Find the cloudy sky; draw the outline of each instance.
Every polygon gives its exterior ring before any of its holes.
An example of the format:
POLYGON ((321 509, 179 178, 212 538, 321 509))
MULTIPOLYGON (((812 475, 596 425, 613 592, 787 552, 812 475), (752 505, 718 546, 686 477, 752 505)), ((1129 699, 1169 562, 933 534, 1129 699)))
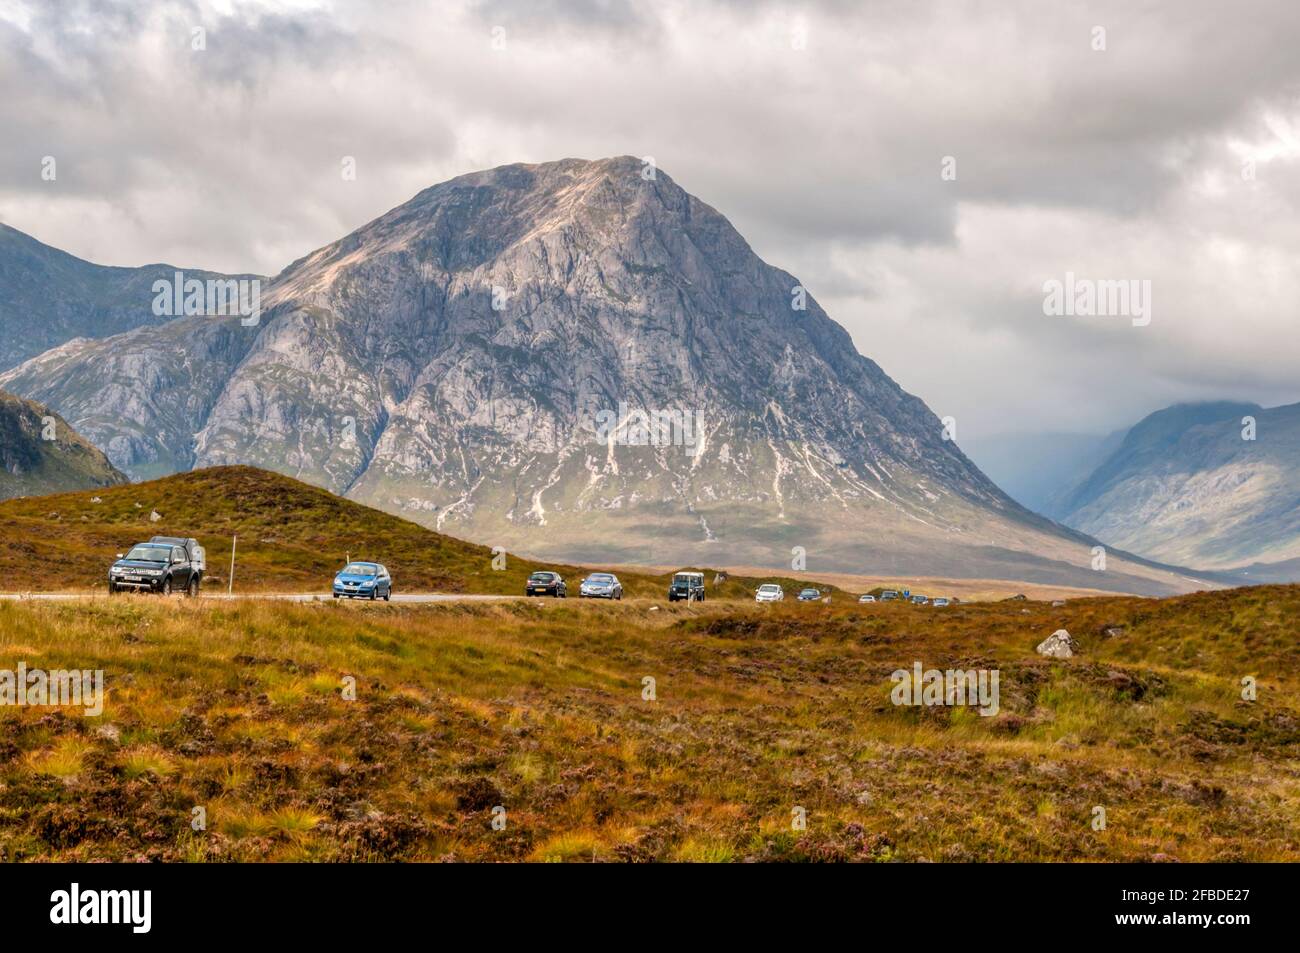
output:
POLYGON ((128 266, 151 262, 270 274, 440 180, 493 165, 567 157, 650 156, 681 185, 725 213, 763 258, 796 274, 864 352, 940 414, 956 416, 961 444, 993 433, 1113 430, 1176 400, 1234 398, 1273 404, 1300 401, 1300 55, 1300 3, 1277 2, 941 2, 704 3, 531 0, 472 2, 0 2, 0 220, 88 260, 128 266), (1070 272, 1085 279, 1151 281, 1151 321, 1043 314, 1043 283, 1070 272), (41 179, 43 157, 56 157, 57 180, 41 179), (355 157, 356 180, 340 175, 343 156, 355 157))

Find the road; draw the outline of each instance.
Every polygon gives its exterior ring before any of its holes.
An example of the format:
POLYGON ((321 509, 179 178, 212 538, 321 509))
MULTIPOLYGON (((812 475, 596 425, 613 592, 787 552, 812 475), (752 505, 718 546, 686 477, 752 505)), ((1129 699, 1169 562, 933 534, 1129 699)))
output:
MULTIPOLYGON (((420 603, 521 600, 524 596, 432 593, 393 593, 392 603, 420 603)), ((237 593, 233 594, 204 592, 198 598, 206 600, 253 600, 258 599, 297 602, 332 601, 330 593, 237 593)), ((0 593, 0 600, 28 600, 67 601, 108 598, 107 592, 79 593, 0 593)), ((131 593, 111 598, 132 598, 131 593)))

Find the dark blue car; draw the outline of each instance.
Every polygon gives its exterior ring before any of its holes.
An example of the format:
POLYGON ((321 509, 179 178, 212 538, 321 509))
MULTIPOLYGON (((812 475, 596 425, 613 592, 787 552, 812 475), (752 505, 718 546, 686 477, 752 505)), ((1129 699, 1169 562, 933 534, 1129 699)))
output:
POLYGON ((392 592, 391 578, 386 568, 381 564, 370 562, 351 562, 335 576, 333 587, 333 598, 343 597, 375 599, 382 598, 386 601, 390 600, 392 592))

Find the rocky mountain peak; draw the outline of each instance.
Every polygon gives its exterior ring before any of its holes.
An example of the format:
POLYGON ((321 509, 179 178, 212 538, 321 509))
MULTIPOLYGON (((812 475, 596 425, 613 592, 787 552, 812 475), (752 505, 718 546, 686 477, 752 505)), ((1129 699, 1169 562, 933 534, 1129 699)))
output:
POLYGON ((724 216, 633 156, 498 167, 434 185, 347 236, 294 262, 270 283, 258 327, 199 316, 53 350, 0 377, 12 387, 56 405, 136 475, 238 462, 284 472, 458 535, 518 551, 624 561, 783 564, 806 557, 828 567, 1011 575, 1049 552, 1053 563, 1088 563, 1085 541, 1025 511, 1006 497, 946 437, 937 416, 866 358, 795 277, 761 260, 724 216), (129 418, 104 411, 126 403, 129 418))

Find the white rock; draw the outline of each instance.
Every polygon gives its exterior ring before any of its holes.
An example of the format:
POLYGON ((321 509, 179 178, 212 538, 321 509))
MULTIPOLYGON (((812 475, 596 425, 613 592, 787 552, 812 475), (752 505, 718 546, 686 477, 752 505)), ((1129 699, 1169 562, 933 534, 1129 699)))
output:
POLYGON ((1078 646, 1066 629, 1059 629, 1038 645, 1036 651, 1041 655, 1056 658, 1072 658, 1078 646))

